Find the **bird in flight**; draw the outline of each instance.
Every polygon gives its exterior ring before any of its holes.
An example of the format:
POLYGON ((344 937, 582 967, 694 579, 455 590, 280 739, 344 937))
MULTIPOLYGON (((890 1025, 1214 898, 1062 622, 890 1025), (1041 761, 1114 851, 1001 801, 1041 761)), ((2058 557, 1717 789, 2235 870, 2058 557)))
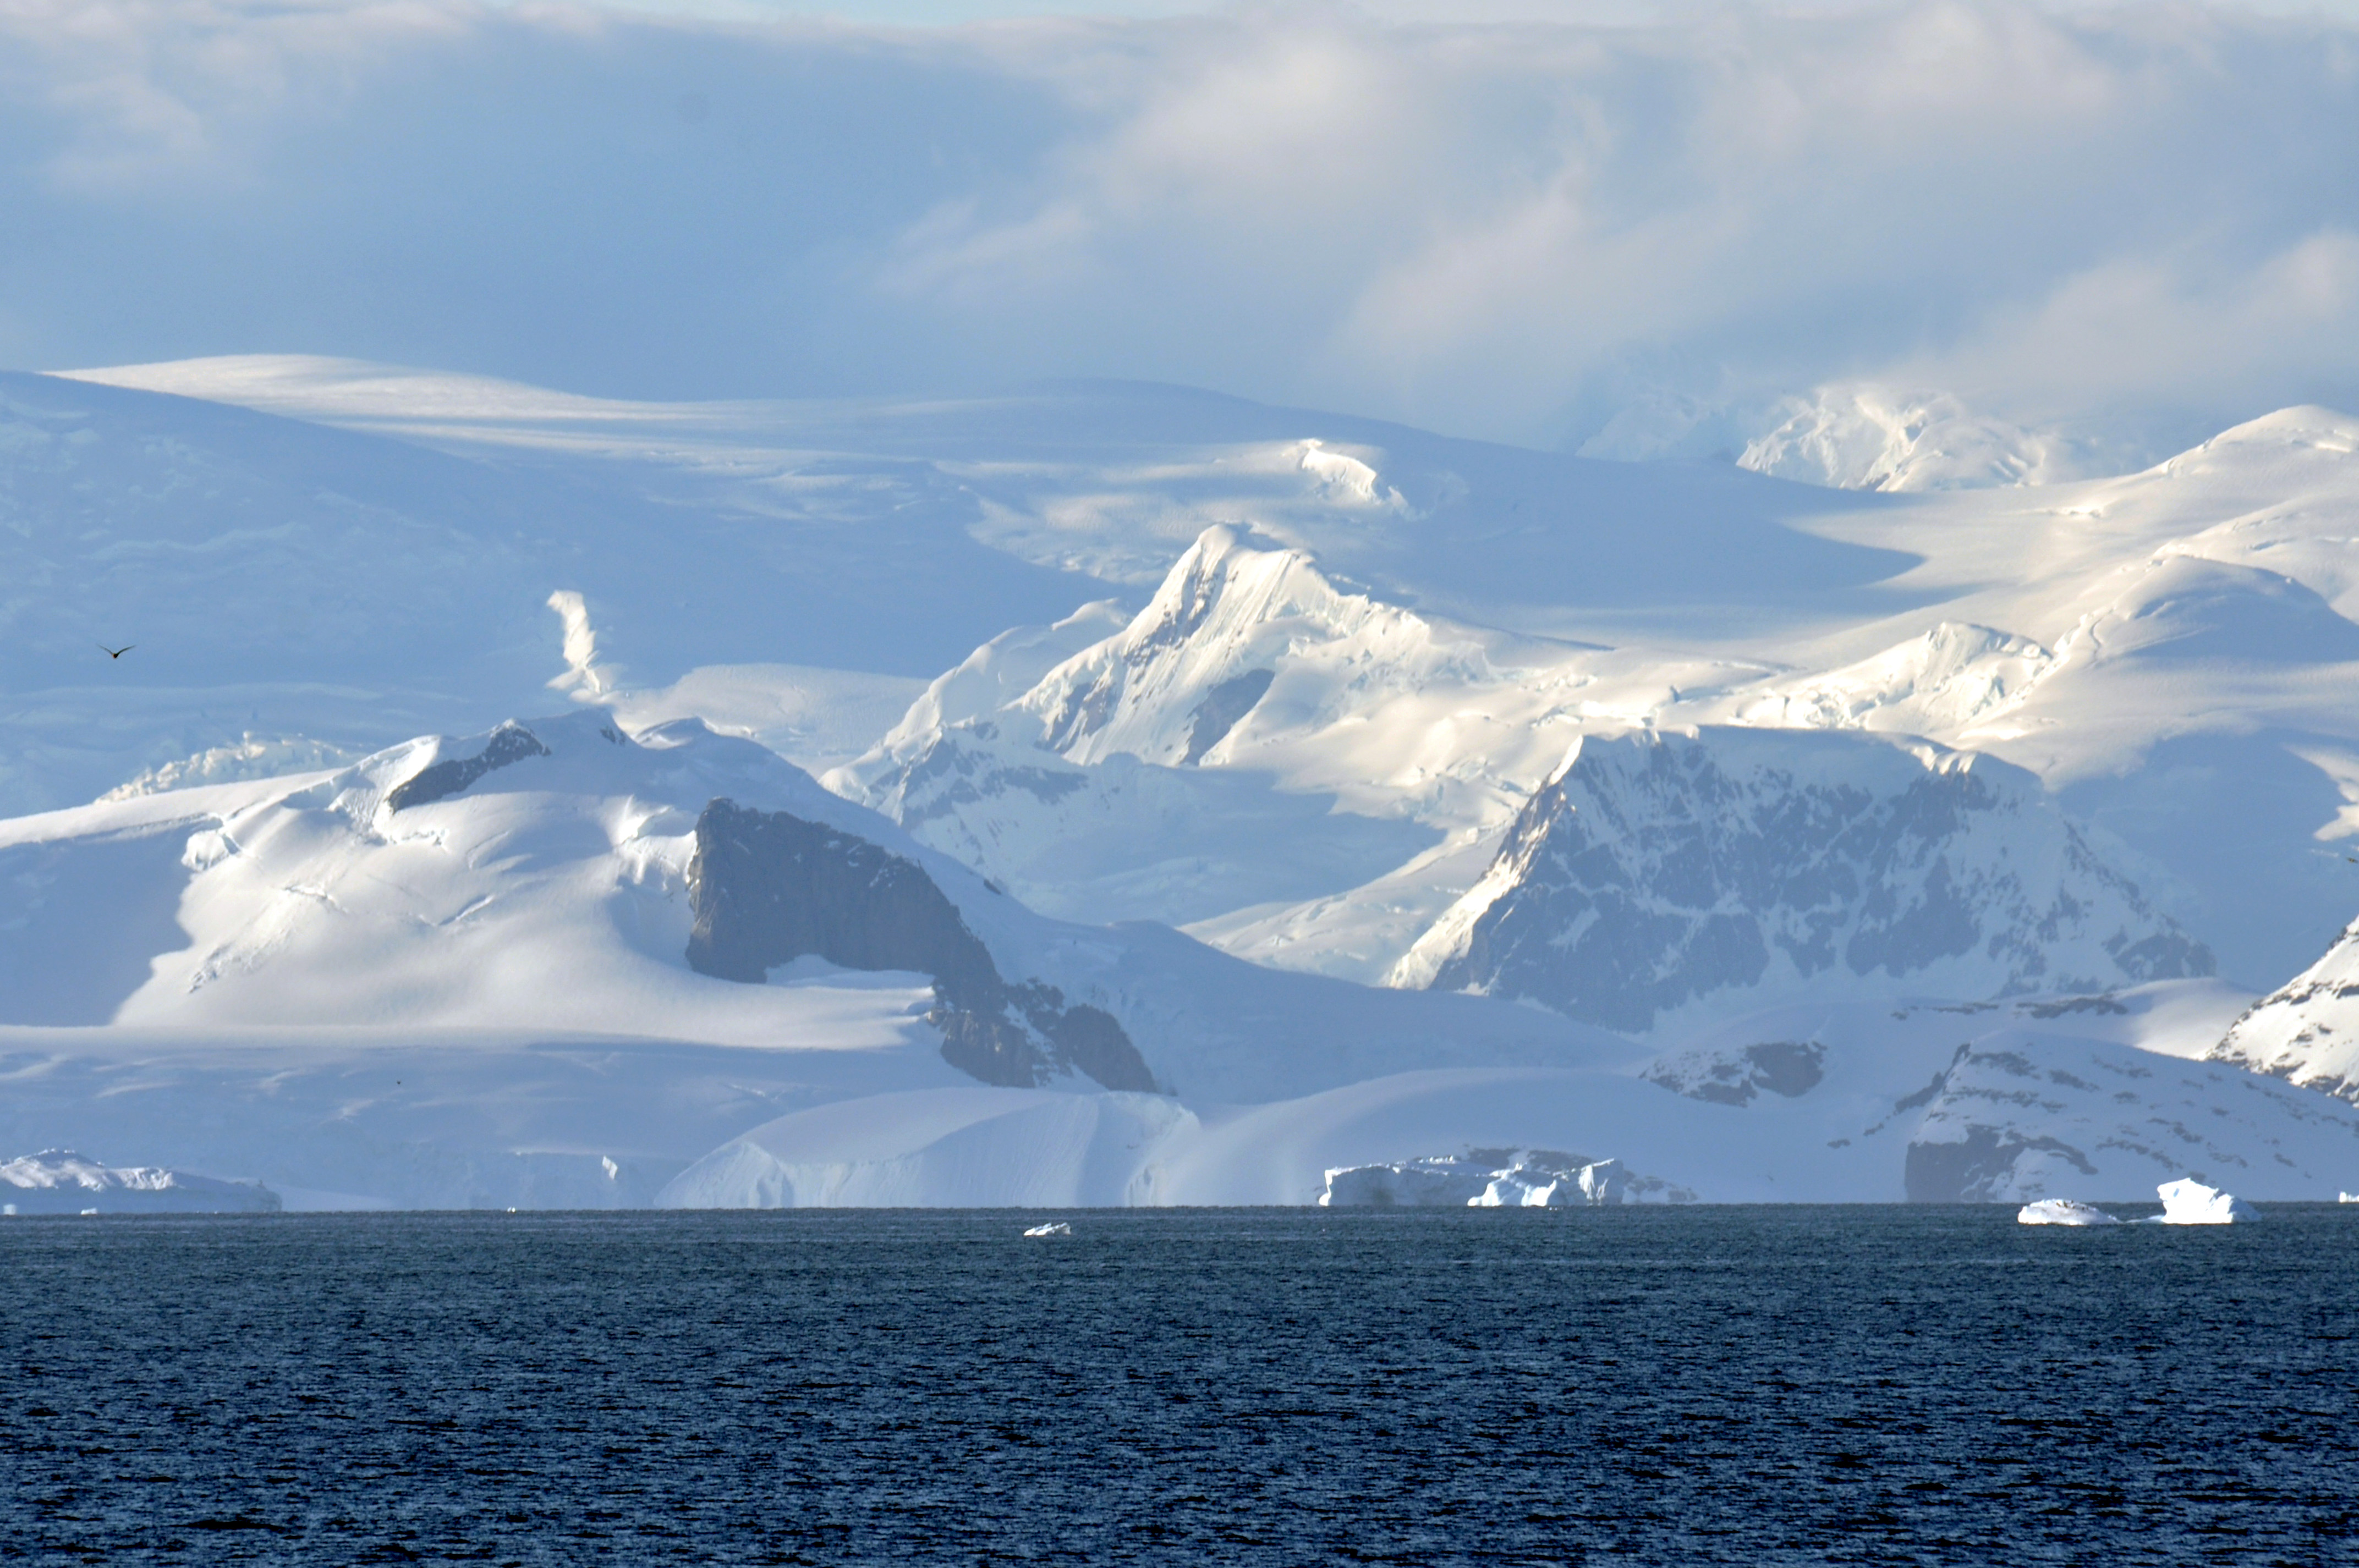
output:
POLYGON ((103 651, 107 652, 112 659, 119 659, 123 654, 131 650, 134 645, 126 644, 120 648, 111 648, 103 643, 98 644, 103 651))

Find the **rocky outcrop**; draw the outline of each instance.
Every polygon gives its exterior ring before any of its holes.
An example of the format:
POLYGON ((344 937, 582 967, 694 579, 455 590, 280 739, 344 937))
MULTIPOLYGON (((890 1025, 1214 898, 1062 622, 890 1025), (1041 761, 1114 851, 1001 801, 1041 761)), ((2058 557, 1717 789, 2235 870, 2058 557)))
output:
POLYGON ((770 969, 809 954, 848 969, 919 971, 933 978, 935 1004, 928 1018, 942 1033, 944 1060, 986 1084, 1030 1088, 1075 1071, 1111 1089, 1155 1092, 1154 1076, 1115 1017, 1092 1005, 1068 1004, 1059 989, 1037 979, 1007 980, 954 904, 921 866, 859 837, 782 812, 763 812, 715 798, 699 816, 689 878, 693 920, 687 960, 701 974, 759 984, 770 969))
POLYGON ((1262 699, 1274 681, 1275 671, 1264 668, 1251 670, 1214 686, 1192 709, 1187 747, 1180 761, 1184 765, 1195 765, 1234 729, 1262 699))
POLYGON ((1699 1101, 1741 1107, 1751 1103, 1762 1090, 1789 1098, 1799 1098, 1822 1081, 1825 1047, 1817 1041, 1773 1041, 1726 1050, 1706 1050, 1671 1054, 1649 1065, 1641 1075, 1647 1080, 1699 1101))
POLYGON ((1846 733, 1712 729, 1584 740, 1523 808, 1485 876, 1426 935, 1395 971, 1393 984, 1482 992, 1538 1002, 1582 1021, 1639 1033, 1665 1014, 1720 997, 1745 1007, 1767 995, 1882 989, 1967 998, 2102 990, 2126 983, 2211 974, 2213 958, 2104 861, 2028 773, 1984 757, 1846 733))
POLYGON ((388 810, 395 812, 456 795, 493 771, 532 757, 550 755, 549 748, 528 730, 510 720, 493 731, 481 753, 470 758, 436 760, 388 792, 385 798, 388 810))

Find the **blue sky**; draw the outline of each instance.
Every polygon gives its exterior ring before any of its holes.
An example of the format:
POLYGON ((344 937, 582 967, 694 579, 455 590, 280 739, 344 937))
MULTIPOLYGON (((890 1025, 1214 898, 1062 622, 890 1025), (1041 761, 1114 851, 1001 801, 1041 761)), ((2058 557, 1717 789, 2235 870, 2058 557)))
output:
POLYGON ((9 0, 0 27, 0 363, 36 369, 245 351, 341 353, 506 374, 595 393, 679 397, 955 390, 1069 374, 1171 380, 1539 445, 1578 440, 1634 399, 1750 404, 1844 378, 1945 390, 2006 417, 2190 435, 2293 401, 2359 402, 2359 32, 2329 16, 2198 5, 2060 9, 1962 0, 1782 13, 1721 5, 1495 4, 1484 25, 1435 21, 1431 5, 1085 6, 1086 14, 934 28, 912 24, 1034 9, 944 0, 806 8, 734 4, 653 10, 429 0, 9 0))

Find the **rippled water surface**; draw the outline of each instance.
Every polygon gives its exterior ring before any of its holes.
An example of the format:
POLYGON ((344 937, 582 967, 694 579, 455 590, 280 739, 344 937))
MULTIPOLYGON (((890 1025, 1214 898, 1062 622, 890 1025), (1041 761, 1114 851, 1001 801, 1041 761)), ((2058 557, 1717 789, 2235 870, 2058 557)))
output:
POLYGON ((2276 1207, 2253 1227, 2076 1230, 2016 1227, 2007 1209, 1076 1212, 1071 1239, 1023 1238, 1038 1214, 966 1213, 75 1218, 0 1220, 0 1559, 136 1562, 1516 1563, 2348 1562, 2359 1521, 2359 1209, 2276 1207))

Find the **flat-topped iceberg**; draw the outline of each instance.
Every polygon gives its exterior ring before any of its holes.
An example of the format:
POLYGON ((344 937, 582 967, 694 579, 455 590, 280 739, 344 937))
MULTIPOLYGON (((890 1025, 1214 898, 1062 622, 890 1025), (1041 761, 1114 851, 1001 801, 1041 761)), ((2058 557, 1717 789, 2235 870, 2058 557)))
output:
POLYGON ((261 1184, 224 1181, 159 1167, 109 1167, 71 1151, 53 1149, 0 1163, 0 1207, 13 1214, 149 1213, 265 1213, 280 1211, 282 1200, 261 1184))
POLYGON ((1656 1178, 1633 1174, 1616 1160, 1597 1161, 1551 1151, 1476 1149, 1464 1155, 1429 1156, 1401 1162, 1328 1169, 1319 1206, 1586 1206, 1641 1203, 1694 1202, 1695 1194, 1656 1178))
POLYGON ((2017 1218, 2019 1225, 2108 1226, 2121 1223, 2115 1217, 2091 1205, 2070 1199, 2043 1199, 2027 1204, 2019 1210, 2017 1218))
POLYGON ((2221 1224, 2258 1219, 2258 1212, 2249 1204, 2234 1195, 2190 1178, 2159 1184, 2158 1190, 2165 1211, 2154 1222, 2177 1225, 2221 1224))

